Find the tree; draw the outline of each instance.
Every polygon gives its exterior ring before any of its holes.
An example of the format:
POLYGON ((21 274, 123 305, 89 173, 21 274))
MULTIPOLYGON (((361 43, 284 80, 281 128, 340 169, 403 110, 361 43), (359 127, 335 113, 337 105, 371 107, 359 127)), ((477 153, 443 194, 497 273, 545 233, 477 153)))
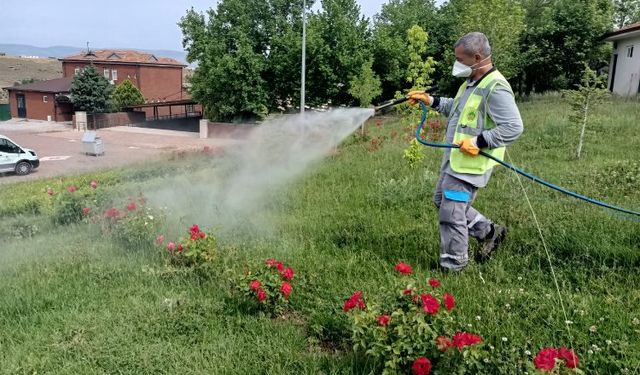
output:
POLYGON ((372 44, 372 53, 374 57, 373 69, 381 78, 384 97, 391 97, 397 92, 407 88, 405 79, 409 61, 407 53, 407 31, 414 25, 420 26, 424 30, 432 37, 432 42, 428 46, 427 54, 438 57, 442 56, 444 46, 448 41, 448 27, 442 23, 442 19, 438 14, 433 0, 391 0, 383 5, 380 13, 374 17, 372 44))
POLYGON ((103 75, 98 74, 94 66, 91 65, 81 70, 74 78, 71 87, 70 92, 75 111, 84 111, 92 113, 108 112, 111 107, 110 99, 111 97, 112 87, 103 75))
POLYGON ((640 0, 613 0, 614 12, 614 25, 619 29, 626 25, 636 22, 640 20, 640 0))
POLYGON ((307 43, 308 49, 308 68, 307 93, 310 104, 323 104, 329 102, 334 105, 350 104, 355 100, 349 93, 349 82, 360 73, 362 66, 371 56, 368 45, 370 39, 368 20, 361 16, 360 9, 355 0, 323 0, 321 12, 312 16, 309 23, 309 31, 307 43))
POLYGON ((525 93, 569 88, 579 84, 585 64, 595 69, 607 66, 610 56, 610 46, 601 42, 601 36, 612 29, 612 0, 523 0, 528 26, 521 40, 524 65, 521 80, 525 93))
MULTIPOLYGON (((411 90, 426 90, 430 88, 433 81, 431 77, 435 70, 436 62, 432 57, 425 57, 428 47, 429 35, 419 26, 415 25, 407 31, 407 49, 406 54, 409 58, 409 63, 406 76, 406 82, 410 84, 411 90)), ((403 158, 408 161, 409 165, 413 167, 417 166, 425 157, 425 149, 414 137, 410 142, 409 146, 404 151, 403 158)), ((422 110, 420 106, 408 109, 410 112, 408 126, 411 131, 413 128, 422 114, 422 110)), ((398 93, 395 96, 407 95, 398 93)))
POLYGON ((265 65, 265 57, 268 52, 266 42, 268 38, 264 20, 269 18, 264 14, 270 8, 266 0, 251 2, 236 0, 224 0, 219 2, 216 11, 210 9, 207 13, 208 19, 191 8, 178 24, 183 30, 183 44, 187 52, 187 61, 199 63, 191 79, 191 95, 202 104, 207 117, 217 120, 229 120, 262 117, 267 111, 267 98, 265 82, 262 76, 265 65))
POLYGON ((350 81, 349 94, 358 100, 361 107, 367 107, 371 105, 373 99, 379 96, 382 92, 380 79, 372 70, 373 59, 371 58, 363 64, 359 75, 350 81))
POLYGON ((130 80, 126 79, 119 85, 113 90, 112 97, 112 101, 115 111, 121 111, 123 107, 131 106, 135 105, 144 104, 145 100, 138 88, 133 85, 130 80))
POLYGON ((408 43, 407 50, 407 54, 409 61, 406 78, 406 82, 411 84, 411 90, 425 90, 430 88, 433 82, 431 76, 435 71, 436 63, 432 56, 424 58, 427 51, 429 36, 421 27, 416 25, 410 28, 407 32, 407 39, 408 43))
POLYGON ((516 76, 520 70, 520 57, 519 40, 521 33, 525 30, 524 17, 524 12, 518 0, 488 0, 482 1, 462 0, 458 2, 460 7, 459 19, 457 31, 459 36, 475 31, 483 32, 489 40, 492 48, 492 59, 502 74, 508 79, 516 76))
POLYGON ((573 112, 570 117, 570 121, 581 128, 576 154, 576 158, 580 158, 590 111, 594 108, 592 107, 611 94, 606 88, 607 76, 598 76, 596 72, 586 65, 582 76, 581 83, 576 90, 565 90, 564 92, 569 99, 573 112))

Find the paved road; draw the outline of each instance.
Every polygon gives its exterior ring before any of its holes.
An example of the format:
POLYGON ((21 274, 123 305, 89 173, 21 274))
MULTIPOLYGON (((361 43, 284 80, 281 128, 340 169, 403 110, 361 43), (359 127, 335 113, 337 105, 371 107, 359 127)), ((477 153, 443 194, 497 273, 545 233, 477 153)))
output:
POLYGON ((14 174, 0 174, 0 184, 57 176, 74 174, 115 167, 159 158, 172 152, 181 151, 201 151, 207 146, 213 150, 232 146, 242 141, 234 139, 199 139, 197 133, 129 127, 118 127, 98 130, 97 134, 102 139, 105 152, 103 156, 85 155, 83 151, 82 132, 73 131, 68 124, 31 121, 27 124, 10 120, 0 123, 0 134, 7 136, 22 146, 36 151, 41 161, 40 167, 27 176, 18 176, 14 174))

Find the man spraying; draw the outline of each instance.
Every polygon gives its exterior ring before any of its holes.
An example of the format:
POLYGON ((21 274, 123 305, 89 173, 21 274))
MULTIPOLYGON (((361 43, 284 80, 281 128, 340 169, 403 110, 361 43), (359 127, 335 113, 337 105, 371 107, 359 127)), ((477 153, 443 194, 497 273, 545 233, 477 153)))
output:
POLYGON ((472 207, 478 189, 486 186, 496 162, 479 154, 480 149, 502 160, 505 152, 505 146, 515 141, 523 131, 523 123, 510 85, 501 73, 493 66, 489 41, 483 33, 473 32, 462 36, 454 45, 456 61, 453 66, 452 75, 467 78, 459 89, 455 98, 435 97, 424 92, 414 91, 408 94, 411 105, 421 101, 448 117, 446 143, 458 144, 460 148, 446 149, 434 195, 434 202, 439 210, 440 234, 441 238, 440 265, 447 270, 460 271, 468 264, 468 240, 471 235, 482 244, 475 261, 484 262, 492 256, 507 234, 507 228, 494 223, 472 207))

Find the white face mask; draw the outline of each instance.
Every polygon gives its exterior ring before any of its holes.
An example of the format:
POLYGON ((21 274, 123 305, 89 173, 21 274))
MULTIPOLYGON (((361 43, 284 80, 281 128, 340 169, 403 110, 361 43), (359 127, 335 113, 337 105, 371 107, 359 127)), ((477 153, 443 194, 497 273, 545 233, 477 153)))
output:
POLYGON ((452 71, 452 75, 456 77, 468 77, 472 75, 473 71, 485 67, 491 64, 487 64, 476 68, 472 68, 476 65, 483 62, 491 57, 491 54, 484 59, 477 63, 471 66, 468 66, 456 60, 454 63, 452 71))

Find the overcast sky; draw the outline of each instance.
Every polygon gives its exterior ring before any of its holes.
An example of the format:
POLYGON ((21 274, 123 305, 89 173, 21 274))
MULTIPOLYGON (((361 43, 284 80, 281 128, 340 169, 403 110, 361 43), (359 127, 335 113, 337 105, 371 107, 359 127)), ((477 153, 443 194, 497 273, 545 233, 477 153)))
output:
MULTIPOLYGON (((180 30, 176 24, 191 6, 200 12, 216 6, 217 0, 110 0, 106 2, 98 2, 90 0, 0 0, 0 43, 13 44, 27 44, 40 47, 59 46, 85 47, 87 40, 93 48, 107 48, 112 47, 150 49, 182 50, 180 30)), ((379 11, 386 0, 358 0, 362 14, 370 18, 379 11)))

